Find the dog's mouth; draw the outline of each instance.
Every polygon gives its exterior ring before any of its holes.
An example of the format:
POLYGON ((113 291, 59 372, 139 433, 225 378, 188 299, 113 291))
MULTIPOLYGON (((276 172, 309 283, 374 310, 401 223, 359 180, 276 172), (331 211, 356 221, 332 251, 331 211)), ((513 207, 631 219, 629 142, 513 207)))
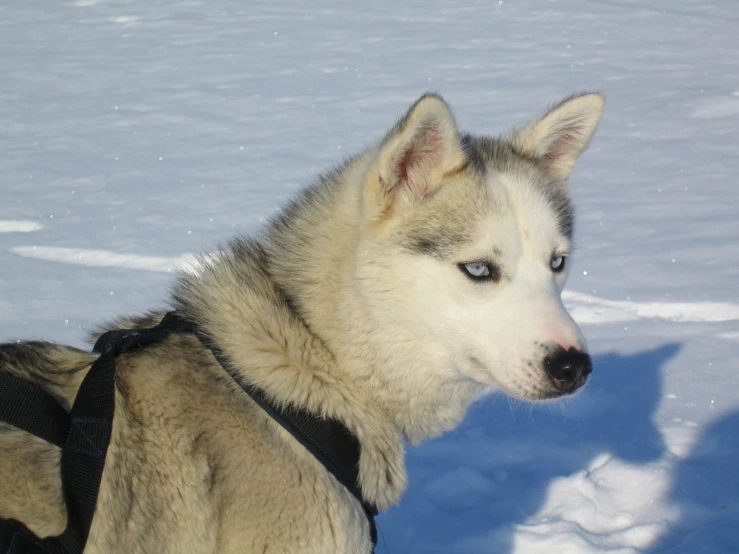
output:
POLYGON ((564 368, 551 369, 547 359, 544 360, 542 370, 537 371, 533 362, 525 363, 518 377, 507 382, 500 379, 478 358, 472 355, 468 356, 462 373, 477 382, 488 387, 492 386, 512 396, 525 400, 543 401, 554 400, 574 394, 582 388, 587 382, 592 369, 592 364, 588 355, 582 354, 579 358, 573 361, 573 365, 582 364, 579 369, 571 369, 567 362, 564 368))
POLYGON ((519 370, 520 375, 512 379, 502 379, 486 364, 474 355, 468 355, 461 371, 465 376, 486 387, 493 387, 513 397, 528 400, 535 400, 553 398, 562 395, 540 375, 536 375, 532 364, 526 364, 519 370))

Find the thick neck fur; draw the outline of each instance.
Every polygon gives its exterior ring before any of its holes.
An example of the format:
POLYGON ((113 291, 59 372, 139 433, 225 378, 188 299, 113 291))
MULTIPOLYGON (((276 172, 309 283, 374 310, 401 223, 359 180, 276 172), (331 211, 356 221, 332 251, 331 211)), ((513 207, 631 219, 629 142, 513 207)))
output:
POLYGON ((183 276, 174 295, 176 309, 200 324, 249 381, 265 390, 277 403, 292 404, 342 420, 361 441, 360 482, 365 497, 381 508, 398 501, 406 485, 403 436, 414 443, 454 427, 462 419, 465 409, 480 387, 457 381, 450 395, 449 380, 419 387, 412 377, 414 368, 429 361, 378 346, 381 337, 363 308, 354 283, 354 257, 361 228, 361 183, 371 152, 328 175, 279 215, 262 239, 238 239, 206 260, 197 275, 183 276))

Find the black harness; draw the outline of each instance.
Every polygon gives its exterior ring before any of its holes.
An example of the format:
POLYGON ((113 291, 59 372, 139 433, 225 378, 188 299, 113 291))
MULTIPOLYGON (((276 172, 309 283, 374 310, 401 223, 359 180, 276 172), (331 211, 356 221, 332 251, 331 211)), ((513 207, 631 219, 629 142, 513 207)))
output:
POLYGON ((358 484, 360 445, 356 437, 339 421, 323 418, 301 409, 280 407, 272 403, 262 391, 243 380, 220 349, 192 323, 171 311, 153 328, 141 330, 116 330, 107 332, 98 339, 93 350, 100 353, 80 386, 71 412, 67 413, 58 401, 40 387, 28 381, 0 371, 0 420, 32 434, 61 448, 61 477, 68 514, 67 528, 60 536, 39 539, 21 521, 0 519, 0 554, 82 554, 91 528, 112 428, 115 399, 115 358, 122 353, 134 351, 167 338, 171 333, 193 333, 209 349, 222 367, 252 399, 299 442, 361 503, 369 523, 373 550, 377 540, 376 508, 364 499, 358 484))

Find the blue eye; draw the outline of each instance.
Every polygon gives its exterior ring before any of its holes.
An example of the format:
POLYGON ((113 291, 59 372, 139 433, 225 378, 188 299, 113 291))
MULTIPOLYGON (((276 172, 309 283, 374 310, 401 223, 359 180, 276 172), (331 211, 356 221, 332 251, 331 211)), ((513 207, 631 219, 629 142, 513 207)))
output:
POLYGON ((490 270, 486 264, 476 263, 472 264, 465 264, 465 269, 470 276, 477 278, 482 278, 487 276, 490 274, 490 270))
POLYGON ((558 273, 564 270, 566 258, 565 256, 555 254, 551 257, 550 266, 553 272, 558 273))
POLYGON ((500 278, 500 270, 497 265, 485 262, 471 262, 459 264, 459 268, 471 279, 475 281, 498 281, 500 278))

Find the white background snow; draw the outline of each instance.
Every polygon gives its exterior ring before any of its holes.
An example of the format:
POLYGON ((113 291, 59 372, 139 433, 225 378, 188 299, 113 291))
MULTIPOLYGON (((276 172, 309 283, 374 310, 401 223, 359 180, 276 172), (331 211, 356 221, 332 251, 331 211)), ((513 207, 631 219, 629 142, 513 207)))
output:
POLYGON ((459 430, 408 452, 411 486, 401 505, 380 517, 380 553, 739 553, 739 206, 739 5, 736 0, 350 1, 5 0, 0 7, 0 339, 40 338, 81 345, 85 330, 115 315, 164 305, 174 266, 237 232, 251 232, 314 174, 378 139, 416 96, 429 89, 441 92, 453 106, 463 130, 495 134, 522 123, 572 91, 601 90, 608 98, 604 121, 570 181, 578 209, 578 249, 565 299, 586 333, 597 364, 590 384, 580 396, 565 403, 534 407, 495 396, 476 404, 459 430))

